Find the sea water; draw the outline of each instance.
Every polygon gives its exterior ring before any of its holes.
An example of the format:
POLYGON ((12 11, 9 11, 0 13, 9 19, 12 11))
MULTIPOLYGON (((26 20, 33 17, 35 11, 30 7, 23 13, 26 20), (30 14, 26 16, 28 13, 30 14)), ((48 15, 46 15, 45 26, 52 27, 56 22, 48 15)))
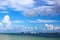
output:
POLYGON ((51 38, 47 37, 42 37, 34 36, 30 36, 24 35, 26 36, 20 35, 10 35, 4 34, 6 35, 0 34, 0 40, 60 40, 60 37, 51 38))

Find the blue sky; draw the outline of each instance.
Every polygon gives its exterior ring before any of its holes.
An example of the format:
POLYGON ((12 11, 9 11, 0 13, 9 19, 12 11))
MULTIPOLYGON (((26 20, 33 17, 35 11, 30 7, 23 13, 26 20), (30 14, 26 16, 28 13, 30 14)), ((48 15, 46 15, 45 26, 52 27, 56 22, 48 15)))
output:
POLYGON ((27 32, 35 33, 38 32, 36 33, 41 32, 60 32, 60 11, 59 13, 60 9, 60 1, 58 0, 0 0, 0 32, 5 32, 3 33, 7 32, 8 33, 9 32, 14 33, 27 32))

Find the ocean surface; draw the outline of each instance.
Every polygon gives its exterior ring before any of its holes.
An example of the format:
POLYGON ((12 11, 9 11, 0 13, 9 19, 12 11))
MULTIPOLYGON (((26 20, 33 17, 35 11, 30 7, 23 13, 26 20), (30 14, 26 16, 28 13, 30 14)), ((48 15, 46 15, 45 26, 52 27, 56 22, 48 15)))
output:
POLYGON ((5 34, 0 34, 0 40, 60 40, 60 37, 53 37, 55 38, 51 37, 52 38, 48 37, 42 37, 36 36, 24 35, 11 35, 7 34, 9 35, 5 34))

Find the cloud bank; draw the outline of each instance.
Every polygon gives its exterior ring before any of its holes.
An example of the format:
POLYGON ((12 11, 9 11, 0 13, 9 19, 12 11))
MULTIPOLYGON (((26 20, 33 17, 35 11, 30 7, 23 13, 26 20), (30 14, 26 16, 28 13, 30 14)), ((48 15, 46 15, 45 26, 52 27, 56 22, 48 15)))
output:
POLYGON ((0 7, 5 7, 4 10, 6 7, 6 6, 14 9, 19 11, 27 9, 33 7, 35 2, 33 1, 35 0, 0 0, 0 4, 1 2, 0 7))
MULTIPOLYGON (((35 6, 36 1, 32 0, 0 0, 0 10, 4 10, 2 13, 8 9, 6 8, 10 8, 15 9, 12 11, 23 11, 23 15, 26 16, 34 16, 39 14, 40 15, 45 16, 49 15, 50 16, 55 15, 55 16, 60 14, 59 9, 60 11, 60 1, 58 0, 42 0, 43 2, 49 4, 50 5, 54 5, 52 6, 45 6, 47 5, 35 7, 36 5, 35 6)), ((38 1, 39 0, 37 0, 37 1, 38 1)))

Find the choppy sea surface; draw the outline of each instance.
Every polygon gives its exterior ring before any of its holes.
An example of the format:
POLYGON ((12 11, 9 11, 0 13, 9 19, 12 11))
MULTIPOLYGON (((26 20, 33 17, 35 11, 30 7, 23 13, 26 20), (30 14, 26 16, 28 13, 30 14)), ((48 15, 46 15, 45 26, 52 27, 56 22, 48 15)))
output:
POLYGON ((22 35, 11 35, 7 34, 9 35, 5 34, 0 34, 0 40, 60 40, 60 37, 53 37, 55 38, 51 37, 42 37, 36 36, 24 35, 26 36, 22 35))

